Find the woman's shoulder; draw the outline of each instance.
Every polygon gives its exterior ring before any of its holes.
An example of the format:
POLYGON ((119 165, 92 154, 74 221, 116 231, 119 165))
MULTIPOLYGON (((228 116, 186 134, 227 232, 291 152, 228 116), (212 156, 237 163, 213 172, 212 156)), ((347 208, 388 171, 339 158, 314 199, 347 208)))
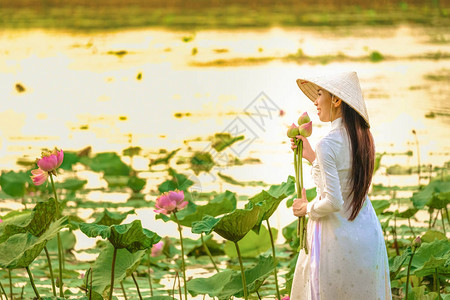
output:
POLYGON ((338 153, 339 153, 342 146, 343 146, 344 141, 343 134, 346 132, 341 128, 338 128, 331 130, 328 134, 321 138, 316 145, 316 151, 322 153, 329 153, 335 156, 337 152, 338 153))

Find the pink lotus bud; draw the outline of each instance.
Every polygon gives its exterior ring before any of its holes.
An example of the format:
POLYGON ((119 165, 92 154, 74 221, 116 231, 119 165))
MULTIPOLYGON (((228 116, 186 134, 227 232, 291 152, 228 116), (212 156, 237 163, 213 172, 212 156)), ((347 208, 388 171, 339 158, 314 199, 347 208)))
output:
POLYGON ((162 213, 168 215, 173 212, 175 212, 184 208, 188 203, 188 201, 184 201, 184 192, 182 191, 171 191, 164 193, 157 198, 155 206, 158 209, 154 210, 154 211, 158 213, 162 213))
POLYGON ((299 134, 299 130, 297 126, 293 123, 289 128, 287 132, 287 136, 290 138, 294 138, 299 134))
MULTIPOLYGON (((282 300, 290 300, 290 299, 289 295, 286 296, 281 299, 282 300)), ((278 298, 276 299, 278 300, 278 298)))
POLYGON ((305 137, 309 137, 312 133, 312 121, 309 122, 304 124, 300 125, 298 130, 299 132, 299 134, 305 137))
POLYGON ((311 121, 309 115, 308 116, 307 112, 305 112, 299 117, 298 121, 298 125, 301 126, 303 124, 305 124, 311 121))
POLYGON ((42 154, 41 159, 38 159, 37 164, 40 169, 47 172, 53 172, 58 168, 59 168, 63 161, 64 155, 63 150, 58 151, 56 148, 52 151, 48 151, 42 152, 42 154))
POLYGON ((48 172, 41 170, 43 169, 37 168, 39 169, 32 170, 31 172, 33 175, 32 174, 31 178, 33 182, 36 186, 42 185, 47 180, 49 175, 48 172))
POLYGON ((417 236, 413 241, 412 243, 413 247, 419 248, 421 246, 422 240, 421 242, 421 237, 419 236, 417 236))
POLYGON ((4 222, 2 221, 4 220, 0 219, 0 223, 4 222))
POLYGON ((156 257, 162 255, 164 247, 164 242, 162 241, 159 242, 153 245, 151 251, 151 255, 152 257, 156 257))

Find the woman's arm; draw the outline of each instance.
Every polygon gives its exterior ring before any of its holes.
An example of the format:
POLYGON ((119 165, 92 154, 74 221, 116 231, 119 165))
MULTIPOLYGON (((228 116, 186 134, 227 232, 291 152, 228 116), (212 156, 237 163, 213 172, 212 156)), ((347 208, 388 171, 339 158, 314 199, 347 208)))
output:
POLYGON ((317 201, 310 202, 307 206, 307 212, 311 218, 316 219, 341 210, 344 203, 342 198, 340 182, 336 165, 336 156, 334 150, 338 148, 338 145, 331 139, 324 138, 317 146, 316 151, 316 162, 319 166, 322 176, 324 188, 325 197, 317 201))

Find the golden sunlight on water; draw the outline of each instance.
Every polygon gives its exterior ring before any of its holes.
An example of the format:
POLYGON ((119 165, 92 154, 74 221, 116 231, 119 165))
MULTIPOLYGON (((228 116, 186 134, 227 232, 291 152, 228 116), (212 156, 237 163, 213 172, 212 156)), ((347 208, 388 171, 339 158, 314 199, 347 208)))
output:
MULTIPOLYGON (((144 191, 148 191, 164 180, 159 174, 147 173, 149 158, 161 149, 173 150, 185 146, 202 151, 209 141, 195 139, 221 132, 238 117, 252 129, 256 137, 240 158, 259 158, 262 163, 228 168, 223 173, 242 181, 254 180, 274 184, 282 181, 293 172, 291 155, 284 130, 303 111, 308 111, 314 123, 313 144, 328 130, 328 124, 319 123, 314 105, 299 92, 294 79, 309 71, 356 70, 361 80, 378 152, 399 153, 413 151, 413 155, 385 155, 382 164, 413 166, 417 164, 415 140, 411 130, 416 130, 420 143, 421 164, 441 166, 449 159, 450 121, 450 105, 446 98, 450 91, 449 79, 450 63, 448 59, 429 59, 429 54, 450 53, 449 43, 433 44, 430 32, 420 27, 402 26, 394 29, 360 28, 329 30, 306 29, 234 30, 204 30, 197 33, 159 30, 138 30, 89 34, 76 34, 48 31, 25 31, 3 32, 1 36, 0 83, 3 94, 0 99, 0 168, 4 170, 17 169, 16 159, 34 160, 42 148, 60 147, 66 150, 78 150, 91 145, 94 152, 113 151, 120 152, 131 145, 143 147, 143 154, 134 158, 133 164, 152 185, 144 191), (263 127, 259 126, 245 114, 245 109, 263 91, 284 114, 272 112, 263 127), (288 56, 301 53, 304 57, 330 59, 325 65, 319 61, 298 63, 288 56), (379 51, 385 59, 373 63, 367 58, 372 51, 379 51), (193 37, 191 42, 182 42, 184 36, 193 37)), ((219 182, 207 173, 198 176, 202 191, 231 190, 248 195, 259 192, 258 186, 242 188, 219 182)), ((382 171, 375 175, 374 184, 406 186, 416 183, 416 175, 390 176, 382 171)), ((127 194, 92 191, 86 197, 94 201, 125 202, 127 194)), ((89 188, 106 187, 107 183, 99 175, 89 171, 79 170, 79 178, 87 179, 89 188)), ((277 227, 281 228, 290 222, 290 212, 284 208, 277 212, 277 227)), ((143 219, 153 220, 151 212, 145 212, 143 219)), ((306 187, 312 186, 312 181, 306 177, 306 187)), ((173 234, 177 231, 173 228, 166 233, 173 234)))

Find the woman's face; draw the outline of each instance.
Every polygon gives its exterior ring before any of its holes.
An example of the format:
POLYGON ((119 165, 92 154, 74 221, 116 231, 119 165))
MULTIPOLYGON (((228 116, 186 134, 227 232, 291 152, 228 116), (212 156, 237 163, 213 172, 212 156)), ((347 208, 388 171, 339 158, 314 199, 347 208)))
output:
POLYGON ((316 105, 318 113, 319 119, 323 122, 327 122, 332 121, 331 118, 331 94, 328 92, 324 90, 319 89, 318 91, 318 95, 314 103, 316 105))

